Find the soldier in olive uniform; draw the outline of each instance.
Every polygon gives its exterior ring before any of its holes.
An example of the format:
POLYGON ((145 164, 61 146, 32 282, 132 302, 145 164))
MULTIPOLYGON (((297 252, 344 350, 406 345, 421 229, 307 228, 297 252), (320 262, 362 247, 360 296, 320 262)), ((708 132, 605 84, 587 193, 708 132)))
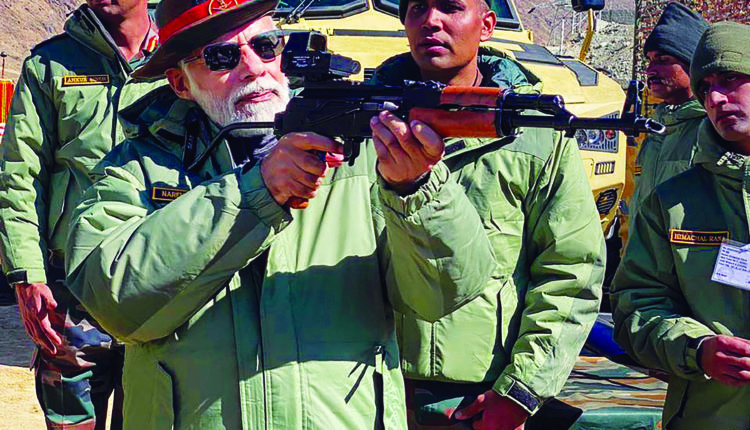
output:
POLYGON ((708 114, 698 130, 698 148, 693 160, 694 167, 661 184, 644 200, 634 219, 631 239, 613 283, 612 290, 616 340, 626 351, 645 365, 670 373, 668 392, 663 413, 664 427, 670 429, 737 429, 750 427, 750 390, 750 318, 746 244, 750 243, 748 221, 750 181, 750 26, 729 22, 711 25, 700 40, 691 64, 691 87, 708 114))
MULTIPOLYGON (((134 83, 128 75, 157 45, 156 32, 148 15, 146 0, 125 0, 106 2, 90 0, 72 14, 66 23, 64 33, 37 45, 25 61, 14 97, 3 143, 0 180, 0 250, 4 270, 17 295, 20 313, 27 332, 39 348, 35 362, 37 395, 49 429, 104 429, 109 395, 121 384, 122 351, 70 294, 64 282, 64 249, 71 213, 77 200, 89 185, 88 172, 124 135, 115 116, 118 110, 158 84, 134 83)), ((120 428, 120 399, 117 394, 112 428, 120 428)))
POLYGON ((656 185, 690 168, 696 148, 698 126, 705 117, 705 111, 690 89, 689 71, 691 59, 700 37, 709 25, 701 16, 680 3, 672 2, 667 5, 657 23, 644 44, 644 52, 650 63, 646 70, 650 94, 663 101, 656 106, 653 118, 667 127, 664 135, 649 134, 643 141, 627 180, 635 182, 632 196, 621 204, 624 222, 619 233, 625 245, 627 241, 629 222, 641 201, 646 198, 656 185))

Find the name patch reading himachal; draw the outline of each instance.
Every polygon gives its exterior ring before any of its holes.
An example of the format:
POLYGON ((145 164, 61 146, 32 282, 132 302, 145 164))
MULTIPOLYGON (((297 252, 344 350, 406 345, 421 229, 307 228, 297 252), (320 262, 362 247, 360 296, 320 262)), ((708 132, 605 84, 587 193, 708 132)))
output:
POLYGON ((63 77, 62 84, 63 87, 76 86, 101 85, 110 84, 110 75, 68 75, 63 77))
POLYGON ((670 242, 676 244, 694 245, 713 246, 720 246, 723 240, 729 239, 729 231, 698 231, 688 230, 670 229, 670 242))
POLYGON ((153 187, 151 199, 154 201, 163 202, 170 202, 176 199, 187 192, 189 190, 182 189, 159 187, 153 187))

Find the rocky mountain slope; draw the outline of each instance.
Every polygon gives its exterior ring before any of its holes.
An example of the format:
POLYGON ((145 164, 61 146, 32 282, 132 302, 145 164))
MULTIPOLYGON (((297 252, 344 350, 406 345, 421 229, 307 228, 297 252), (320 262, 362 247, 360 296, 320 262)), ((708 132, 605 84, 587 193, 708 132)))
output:
POLYGON ((81 2, 73 0, 0 0, 0 51, 7 53, 5 68, 5 77, 13 79, 17 78, 22 61, 29 53, 30 48, 39 42, 61 31, 67 13, 74 9, 81 2))

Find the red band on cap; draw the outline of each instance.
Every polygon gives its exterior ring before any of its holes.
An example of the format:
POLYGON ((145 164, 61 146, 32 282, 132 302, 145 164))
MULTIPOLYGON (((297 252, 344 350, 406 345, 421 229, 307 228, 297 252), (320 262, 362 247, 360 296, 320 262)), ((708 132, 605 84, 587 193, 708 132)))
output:
POLYGON ((216 13, 231 9, 251 0, 209 0, 189 9, 163 27, 159 31, 159 39, 161 43, 166 42, 169 38, 182 29, 196 22, 216 13))

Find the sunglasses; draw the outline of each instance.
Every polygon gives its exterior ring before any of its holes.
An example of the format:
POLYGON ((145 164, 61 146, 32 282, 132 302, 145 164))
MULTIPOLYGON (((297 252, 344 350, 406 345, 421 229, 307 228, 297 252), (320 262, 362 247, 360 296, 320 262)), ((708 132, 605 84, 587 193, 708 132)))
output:
POLYGON ((198 60, 202 58, 204 62, 211 71, 222 71, 231 70, 239 64, 241 57, 241 46, 247 45, 264 61, 271 61, 281 54, 285 45, 283 30, 273 30, 256 35, 251 38, 248 43, 241 44, 230 42, 223 42, 207 45, 202 49, 201 54, 181 60, 183 64, 198 60))

